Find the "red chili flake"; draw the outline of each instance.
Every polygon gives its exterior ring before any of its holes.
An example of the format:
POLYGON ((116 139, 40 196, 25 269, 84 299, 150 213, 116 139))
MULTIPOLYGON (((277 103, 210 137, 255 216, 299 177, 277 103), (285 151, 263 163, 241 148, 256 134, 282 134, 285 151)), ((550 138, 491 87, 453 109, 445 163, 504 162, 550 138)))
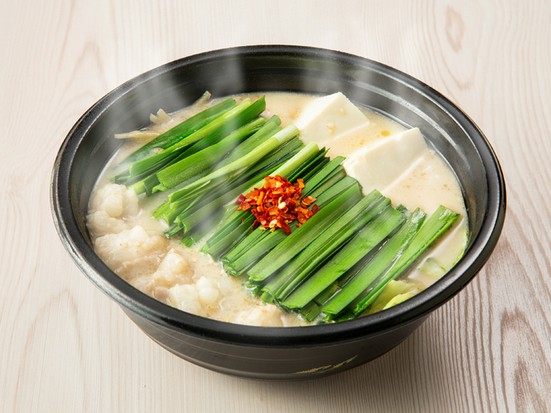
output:
POLYGON ((269 176, 265 177, 265 184, 260 188, 255 188, 246 195, 240 195, 236 201, 239 210, 250 210, 255 217, 254 227, 260 225, 273 231, 279 227, 288 235, 291 231, 289 224, 294 221, 297 221, 297 226, 304 224, 309 218, 319 211, 319 207, 315 203, 315 198, 308 196, 301 199, 301 194, 304 187, 304 183, 302 179, 298 179, 294 185, 283 177, 279 176, 269 176))

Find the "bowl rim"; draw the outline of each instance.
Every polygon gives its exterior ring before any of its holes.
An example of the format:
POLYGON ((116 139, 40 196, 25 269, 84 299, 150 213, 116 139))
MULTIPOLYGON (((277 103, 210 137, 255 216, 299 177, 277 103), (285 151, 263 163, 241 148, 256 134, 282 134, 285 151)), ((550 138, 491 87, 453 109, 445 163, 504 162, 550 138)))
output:
POLYGON ((366 58, 340 51, 307 46, 283 45, 249 45, 213 50, 177 59, 147 71, 125 82, 102 97, 85 112, 68 133, 59 150, 52 169, 50 201, 55 226, 63 244, 75 262, 93 283, 125 309, 153 322, 175 330, 183 329, 188 333, 202 336, 213 340, 260 346, 285 346, 317 344, 356 339, 369 334, 377 334, 426 316, 432 311, 446 302, 466 286, 484 265, 497 244, 504 222, 506 207, 506 192, 504 176, 496 155, 487 139, 475 123, 455 104, 436 90, 419 80, 391 66, 366 58), (439 280, 417 295, 398 305, 386 310, 353 320, 330 324, 295 327, 261 327, 228 323, 184 312, 158 301, 135 288, 111 271, 97 256, 80 232, 72 212, 68 189, 72 162, 77 149, 91 127, 108 107, 140 85, 162 74, 180 67, 233 56, 252 57, 269 56, 299 56, 305 58, 329 58, 366 68, 390 76, 428 96, 442 107, 463 127, 479 154, 486 173, 488 193, 487 206, 480 230, 458 263, 439 280))

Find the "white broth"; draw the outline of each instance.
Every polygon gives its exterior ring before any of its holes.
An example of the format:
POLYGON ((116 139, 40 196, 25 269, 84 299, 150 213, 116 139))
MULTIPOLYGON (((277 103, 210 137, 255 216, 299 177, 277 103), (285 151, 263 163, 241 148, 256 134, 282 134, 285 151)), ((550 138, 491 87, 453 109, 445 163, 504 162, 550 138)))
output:
MULTIPOLYGON (((251 295, 239 278, 228 276, 219 263, 199 251, 199 246, 186 247, 177 239, 167 239, 163 234, 168 226, 152 217, 152 210, 163 201, 163 193, 149 198, 137 195, 125 186, 110 183, 115 165, 130 152, 204 107, 201 103, 169 116, 162 112, 152 117, 153 125, 146 130, 117 136, 128 140, 98 180, 90 200, 87 223, 97 253, 113 271, 139 290, 169 305, 190 313, 227 322, 261 326, 297 326, 309 324, 296 314, 284 311, 272 304, 267 304, 251 295)), ((463 252, 466 242, 467 227, 466 212, 460 187, 454 174, 443 159, 429 147, 401 176, 386 188, 377 188, 396 205, 401 204, 410 209, 420 207, 430 213, 441 203, 463 216, 430 253, 402 278, 409 286, 408 294, 413 295, 436 281, 453 265, 463 252)), ((349 154, 362 147, 379 142, 405 130, 403 126, 373 111, 361 109, 369 121, 368 126, 362 129, 361 137, 353 136, 347 141, 340 140, 333 148, 330 141, 325 142, 331 157, 343 151, 349 154)), ((267 93, 265 117, 278 115, 284 126, 297 123, 305 105, 313 101, 314 96, 286 93, 267 93)), ((248 97, 254 100, 262 95, 240 95, 237 100, 248 97)), ((364 177, 354 177, 361 182, 364 177)))

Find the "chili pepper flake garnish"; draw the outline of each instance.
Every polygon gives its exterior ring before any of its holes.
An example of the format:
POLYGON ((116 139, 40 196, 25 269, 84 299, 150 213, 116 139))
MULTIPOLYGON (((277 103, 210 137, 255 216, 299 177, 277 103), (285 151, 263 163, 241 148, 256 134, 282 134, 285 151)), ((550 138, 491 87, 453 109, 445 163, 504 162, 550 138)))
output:
POLYGON ((251 211, 255 217, 254 227, 259 225, 272 231, 280 227, 285 233, 290 234, 291 230, 289 224, 297 220, 297 226, 304 224, 309 218, 319 211, 319 207, 314 203, 316 199, 310 196, 307 196, 301 199, 302 191, 304 187, 304 183, 302 179, 297 179, 295 185, 282 176, 277 175, 273 177, 269 176, 265 177, 265 184, 260 188, 255 188, 245 195, 240 195, 237 199, 238 210, 251 211))

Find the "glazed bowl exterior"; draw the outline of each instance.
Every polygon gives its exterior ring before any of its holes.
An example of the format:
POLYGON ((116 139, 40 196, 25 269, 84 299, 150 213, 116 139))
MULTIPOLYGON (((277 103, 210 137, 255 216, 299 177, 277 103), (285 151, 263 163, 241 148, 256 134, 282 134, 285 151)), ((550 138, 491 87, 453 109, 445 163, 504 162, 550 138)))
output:
POLYGON ((499 162, 482 132, 460 109, 432 88, 406 74, 371 60, 335 51, 307 47, 275 46, 251 46, 213 51, 177 60, 147 72, 125 83, 102 98, 85 113, 71 130, 60 148, 52 173, 51 197, 54 220, 63 243, 78 266, 94 284, 116 301, 134 322, 149 336, 166 349, 191 362, 224 373, 255 378, 292 379, 319 377, 363 364, 392 349, 405 339, 436 309, 460 291, 479 271, 488 259, 496 244, 502 229, 506 206, 505 185, 499 162), (169 112, 191 104, 207 90, 217 97, 233 94, 277 91, 316 94, 328 94, 340 91, 356 104, 372 109, 409 127, 418 126, 427 140, 448 162, 460 182, 468 211, 469 239, 465 255, 442 279, 413 298, 390 309, 355 320, 331 324, 302 327, 256 327, 226 323, 189 314, 168 306, 140 292, 111 271, 95 253, 86 226, 87 205, 95 181, 120 144, 112 134, 147 126, 151 114, 161 108, 169 112))

